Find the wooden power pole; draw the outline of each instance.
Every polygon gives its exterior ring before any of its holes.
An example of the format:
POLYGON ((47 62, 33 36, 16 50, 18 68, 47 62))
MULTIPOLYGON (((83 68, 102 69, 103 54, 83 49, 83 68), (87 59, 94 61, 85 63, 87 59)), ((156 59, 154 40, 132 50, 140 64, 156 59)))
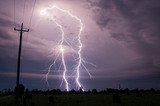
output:
POLYGON ((19 47, 18 55, 17 68, 17 77, 16 86, 20 85, 19 84, 20 71, 20 67, 21 53, 22 39, 23 32, 29 32, 29 29, 25 30, 23 28, 23 22, 21 25, 21 29, 14 28, 14 30, 20 32, 20 36, 19 47))

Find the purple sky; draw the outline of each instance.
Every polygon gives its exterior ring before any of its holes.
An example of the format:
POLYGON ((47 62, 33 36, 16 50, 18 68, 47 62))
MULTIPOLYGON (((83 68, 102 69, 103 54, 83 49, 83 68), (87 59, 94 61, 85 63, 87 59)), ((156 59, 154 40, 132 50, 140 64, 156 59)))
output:
MULTIPOLYGON (((81 82, 84 86, 85 89, 91 89, 95 88, 100 89, 104 89, 108 87, 117 88, 120 83, 123 88, 160 88, 160 34, 160 0, 44 0, 37 0, 36 3, 33 16, 30 23, 31 15, 34 3, 34 0, 26 0, 25 9, 24 8, 24 0, 15 0, 15 15, 14 12, 14 0, 0 0, 0 89, 2 90, 6 88, 14 88, 16 81, 16 67, 19 38, 19 33, 13 30, 14 27, 19 28, 21 23, 23 22, 25 28, 29 28, 30 32, 23 34, 23 40, 21 68, 21 81, 27 88, 34 89, 32 88, 46 89, 59 88, 63 90, 65 88, 59 86, 61 82, 58 71, 52 72, 49 78, 50 87, 48 87, 42 78, 47 71, 47 69, 51 61, 55 59, 54 55, 58 37, 56 36, 60 34, 59 28, 49 20, 40 15, 40 10, 50 6, 55 5, 68 10, 73 14, 79 17, 85 26, 81 36, 81 39, 84 46, 82 52, 84 59, 96 65, 96 67, 86 64, 86 66, 93 77, 91 80, 83 68, 81 71, 81 82)), ((56 18, 64 25, 67 35, 73 36, 77 32, 77 27, 75 27, 76 23, 69 17, 61 13, 56 12, 56 18)), ((68 66, 72 66, 72 62, 67 62, 68 66)), ((66 46, 67 50, 70 51, 70 48, 66 46)), ((70 59, 70 55, 68 55, 68 60, 70 59)))

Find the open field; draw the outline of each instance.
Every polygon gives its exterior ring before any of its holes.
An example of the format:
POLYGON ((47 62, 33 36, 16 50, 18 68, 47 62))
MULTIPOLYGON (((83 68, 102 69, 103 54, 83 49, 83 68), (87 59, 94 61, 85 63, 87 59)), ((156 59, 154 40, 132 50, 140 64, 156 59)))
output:
MULTIPOLYGON (((30 100, 27 104, 26 102, 26 106, 160 106, 160 94, 152 93, 139 94, 135 93, 133 94, 128 94, 130 95, 124 94, 119 94, 120 96, 121 102, 119 103, 113 103, 113 94, 68 94, 52 95, 36 94, 32 95, 32 100, 30 100), (53 96, 54 98, 54 104, 49 104, 48 98, 49 96, 53 96)), ((21 103, 16 103, 15 100, 14 96, 1 96, 0 99, 0 106, 23 106, 23 104, 21 103)))

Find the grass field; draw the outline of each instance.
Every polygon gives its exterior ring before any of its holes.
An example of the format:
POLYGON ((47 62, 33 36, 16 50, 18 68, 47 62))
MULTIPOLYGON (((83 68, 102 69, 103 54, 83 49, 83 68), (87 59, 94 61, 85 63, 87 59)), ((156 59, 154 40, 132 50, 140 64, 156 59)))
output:
MULTIPOLYGON (((48 99, 49 96, 52 96, 50 95, 46 95, 34 94, 29 104, 28 102, 26 106, 160 106, 160 94, 152 93, 146 93, 139 96, 138 97, 136 93, 134 94, 129 94, 131 95, 123 94, 118 94, 120 95, 121 103, 113 103, 113 97, 112 99, 113 94, 67 94, 53 95, 55 103, 53 104, 49 104, 48 99)), ((14 96, 1 96, 0 99, 0 106, 23 106, 22 103, 16 103, 15 100, 14 96)))

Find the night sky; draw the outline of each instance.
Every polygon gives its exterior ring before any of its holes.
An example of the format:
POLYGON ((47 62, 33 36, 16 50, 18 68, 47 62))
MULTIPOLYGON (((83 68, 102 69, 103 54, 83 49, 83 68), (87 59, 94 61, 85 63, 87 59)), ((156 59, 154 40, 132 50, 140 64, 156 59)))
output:
MULTIPOLYGON (((63 70, 57 72, 60 62, 57 62, 53 68, 48 78, 49 86, 47 84, 44 78, 50 64, 55 60, 56 48, 60 32, 56 25, 51 21, 40 14, 40 11, 45 8, 55 5, 61 8, 69 11, 81 19, 84 25, 84 28, 81 35, 81 40, 83 44, 82 53, 83 57, 88 63, 84 64, 92 76, 91 79, 83 67, 80 71, 80 82, 82 83, 85 90, 97 88, 95 89, 101 90, 107 88, 118 88, 119 84, 120 84, 122 88, 128 88, 133 89, 138 88, 146 89, 151 88, 160 89, 160 0, 36 0, 34 10, 34 0, 0 0, 0 91, 9 88, 14 89, 16 82, 16 76, 17 62, 19 39, 19 32, 14 31, 14 27, 19 28, 22 22, 24 23, 24 28, 30 29, 30 32, 23 33, 23 40, 21 62, 21 68, 20 83, 24 84, 26 88, 32 89, 36 88, 41 89, 59 89, 64 90, 64 83, 60 88, 62 76, 61 75, 63 70)), ((59 11, 53 12, 58 21, 62 23, 66 31, 66 36, 72 36, 77 34, 77 23, 70 17, 59 11)), ((69 46, 65 45, 67 52, 65 55, 69 72, 72 71, 73 62, 71 56, 72 49, 69 46)), ((74 90, 74 82, 70 81, 71 86, 74 90)))

